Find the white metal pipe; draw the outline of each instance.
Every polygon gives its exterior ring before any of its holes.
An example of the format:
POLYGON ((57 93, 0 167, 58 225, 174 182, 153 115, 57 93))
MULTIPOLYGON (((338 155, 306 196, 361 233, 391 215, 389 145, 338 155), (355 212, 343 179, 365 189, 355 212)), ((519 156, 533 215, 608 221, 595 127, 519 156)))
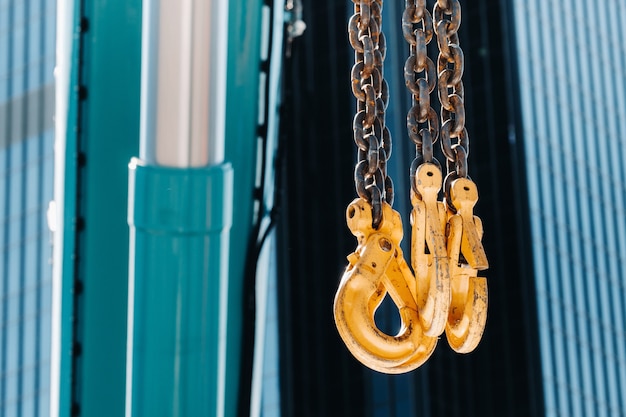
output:
POLYGON ((68 341, 67 335, 71 332, 70 322, 63 319, 71 317, 71 311, 68 302, 64 303, 64 296, 67 292, 64 279, 64 266, 65 220, 66 148, 68 125, 70 93, 70 78, 73 52, 74 20, 73 15, 75 7, 75 0, 57 0, 56 66, 54 71, 55 79, 55 134, 54 201, 49 205, 48 220, 53 236, 52 309, 50 358, 50 392, 49 415, 55 417, 69 413, 69 395, 70 385, 69 364, 72 357, 62 350, 68 341))
POLYGON ((143 6, 142 76, 140 146, 140 158, 150 164, 178 167, 195 167, 220 164, 224 159, 226 88, 228 2, 221 0, 146 0, 143 6))

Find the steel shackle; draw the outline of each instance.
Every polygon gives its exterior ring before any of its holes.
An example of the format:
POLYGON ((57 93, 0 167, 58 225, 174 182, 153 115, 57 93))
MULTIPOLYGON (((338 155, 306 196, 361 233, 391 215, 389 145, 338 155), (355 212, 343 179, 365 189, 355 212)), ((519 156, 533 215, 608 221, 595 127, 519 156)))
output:
POLYGON ((358 244, 356 251, 348 257, 349 263, 339 285, 334 302, 334 317, 339 334, 350 351, 360 362, 374 370, 385 373, 398 373, 407 372, 423 364, 433 352, 437 339, 423 335, 414 298, 414 279, 402 257, 402 252, 399 247, 403 232, 400 217, 387 203, 383 203, 383 219, 378 229, 373 229, 372 224, 371 206, 364 199, 356 199, 347 208, 347 222, 350 229, 357 238, 358 244), (403 324, 397 335, 391 336, 381 331, 375 323, 374 314, 387 292, 397 307, 403 324))

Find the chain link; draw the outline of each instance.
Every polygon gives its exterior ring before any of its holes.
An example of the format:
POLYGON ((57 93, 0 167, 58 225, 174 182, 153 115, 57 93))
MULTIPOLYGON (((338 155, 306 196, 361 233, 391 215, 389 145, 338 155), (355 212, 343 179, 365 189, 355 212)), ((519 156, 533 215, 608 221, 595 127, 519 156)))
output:
POLYGON ((412 106, 407 115, 407 126, 408 134, 416 147, 416 156, 411 166, 411 183, 414 191, 417 192, 414 179, 417 167, 423 163, 432 163, 440 165, 433 155, 433 145, 439 138, 439 122, 437 114, 430 104, 430 95, 435 88, 437 80, 434 63, 427 55, 427 46, 433 38, 433 19, 426 7, 426 0, 405 0, 405 8, 402 17, 402 29, 404 37, 410 47, 410 52, 404 66, 404 77, 406 86, 412 95, 412 106))
POLYGON ((387 162, 391 154, 392 147, 390 130, 385 126, 385 113, 388 102, 388 86, 383 74, 383 66, 386 50, 385 36, 382 32, 382 0, 353 0, 355 11, 348 24, 348 30, 350 43, 355 51, 355 63, 351 71, 352 91, 357 101, 357 110, 353 123, 353 137, 358 149, 358 161, 355 168, 355 184, 358 195, 368 201, 372 207, 373 228, 377 229, 382 221, 382 206, 383 200, 392 205, 394 192, 392 180, 387 174, 387 162))
POLYGON ((447 205, 451 211, 456 212, 456 208, 452 204, 449 192, 451 182, 456 178, 468 178, 468 168, 467 159, 469 152, 469 138, 465 123, 464 89, 462 79, 464 68, 464 56, 459 41, 458 32, 461 22, 461 8, 458 0, 437 0, 433 10, 434 26, 439 52, 437 63, 438 81, 438 95, 441 105, 441 149, 447 160, 447 169, 448 173, 444 181, 444 192, 447 205), (452 144, 455 138, 457 143, 452 144))

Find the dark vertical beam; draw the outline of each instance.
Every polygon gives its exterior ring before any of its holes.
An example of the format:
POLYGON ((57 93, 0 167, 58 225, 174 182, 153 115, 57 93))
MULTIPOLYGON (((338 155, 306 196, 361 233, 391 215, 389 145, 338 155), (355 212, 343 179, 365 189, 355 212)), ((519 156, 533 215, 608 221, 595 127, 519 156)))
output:
POLYGON ((345 224, 345 207, 356 196, 352 179, 355 153, 351 129, 353 107, 349 75, 353 57, 347 39, 348 4, 343 2, 324 1, 314 3, 304 1, 304 18, 308 27, 302 37, 294 40, 291 57, 285 63, 285 95, 281 129, 286 150, 285 200, 280 230, 281 239, 279 253, 282 269, 279 280, 282 415, 344 417, 364 415, 363 368, 351 356, 343 345, 334 326, 332 311, 333 298, 342 272, 346 264, 345 256, 354 250, 355 242, 345 224))

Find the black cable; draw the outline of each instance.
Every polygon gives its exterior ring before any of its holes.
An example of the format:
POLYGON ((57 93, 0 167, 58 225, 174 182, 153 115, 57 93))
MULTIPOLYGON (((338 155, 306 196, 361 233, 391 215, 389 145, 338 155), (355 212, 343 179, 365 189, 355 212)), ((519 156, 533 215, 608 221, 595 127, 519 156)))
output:
POLYGON ((82 415, 79 391, 81 382, 78 376, 82 362, 82 344, 81 319, 83 319, 83 293, 84 281, 83 270, 84 266, 82 256, 84 252, 83 244, 85 227, 85 219, 84 215, 85 205, 84 197, 85 189, 84 179, 87 160, 85 149, 85 137, 83 129, 85 121, 85 108, 88 97, 88 87, 84 84, 85 52, 86 37, 89 30, 89 20, 86 14, 86 8, 85 1, 78 2, 79 24, 78 53, 78 69, 76 73, 75 98, 78 102, 75 119, 76 127, 76 163, 75 167, 76 183, 76 201, 74 206, 76 221, 74 236, 73 270, 73 289, 72 306, 73 312, 71 321, 72 325, 72 344, 71 349, 72 353, 71 368, 69 379, 70 391, 70 416, 78 416, 82 415))
MULTIPOLYGON (((273 206, 269 213, 263 216, 259 215, 248 243, 246 262, 244 269, 243 298, 243 309, 242 342, 240 366, 240 373, 238 403, 238 417, 249 417, 252 386, 252 379, 254 363, 254 351, 256 323, 256 276, 259 256, 267 239, 276 225, 280 215, 281 192, 277 186, 282 183, 282 146, 279 142, 275 164, 275 188, 273 206), (261 232, 261 222, 269 215, 270 222, 265 229, 261 232)), ((267 153, 264 149, 263 169, 267 163, 265 157, 267 153)))
MULTIPOLYGON (((264 6, 270 7, 270 21, 268 27, 269 32, 268 37, 270 43, 268 47, 267 59, 260 63, 261 72, 266 72, 264 106, 264 123, 258 127, 258 132, 261 139, 261 175, 259 187, 254 190, 253 203, 258 203, 259 209, 248 242, 244 269, 242 303, 242 330, 240 364, 237 417, 249 417, 251 408, 252 383, 254 363, 254 353, 256 322, 256 276, 259 256, 265 242, 276 222, 278 207, 277 190, 279 175, 277 169, 274 179, 274 186, 273 206, 269 213, 266 212, 265 197, 266 170, 268 161, 268 145, 267 128, 270 104, 269 99, 270 83, 269 70, 272 54, 271 40, 273 39, 273 26, 271 20, 273 13, 273 0, 266 0, 264 6), (270 224, 262 231, 262 224, 269 214, 270 224)), ((279 149, 277 155, 281 154, 279 149)))

